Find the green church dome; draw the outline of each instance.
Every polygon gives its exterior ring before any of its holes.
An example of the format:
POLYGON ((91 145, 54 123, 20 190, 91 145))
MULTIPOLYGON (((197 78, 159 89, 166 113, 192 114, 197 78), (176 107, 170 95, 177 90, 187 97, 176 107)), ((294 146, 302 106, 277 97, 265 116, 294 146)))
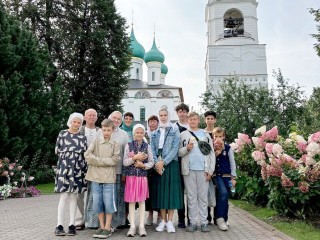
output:
POLYGON ((154 38, 152 48, 151 47, 150 51, 145 54, 144 60, 146 63, 154 61, 156 62, 160 62, 163 63, 165 58, 162 52, 159 51, 156 45, 155 40, 154 38))
POLYGON ((161 73, 163 74, 167 74, 168 72, 168 68, 163 62, 161 65, 161 73))
POLYGON ((135 57, 139 58, 144 59, 145 54, 145 50, 143 46, 137 41, 135 37, 133 28, 132 28, 130 37, 131 41, 130 47, 132 51, 132 56, 135 57))

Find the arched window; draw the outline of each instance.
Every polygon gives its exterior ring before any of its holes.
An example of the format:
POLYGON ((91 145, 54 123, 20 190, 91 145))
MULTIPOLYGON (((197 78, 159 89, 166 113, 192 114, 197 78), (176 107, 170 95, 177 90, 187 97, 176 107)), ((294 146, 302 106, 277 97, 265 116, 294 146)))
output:
POLYGON ((138 99, 144 99, 151 98, 151 96, 149 92, 145 90, 141 90, 139 91, 135 94, 135 98, 138 99))
POLYGON ((155 72, 152 72, 152 81, 155 81, 155 72))
POLYGON ((236 37, 240 35, 244 35, 243 15, 242 14, 239 10, 235 9, 229 9, 224 15, 224 36, 225 38, 230 37, 236 37))
POLYGON ((145 121, 146 117, 145 119, 145 107, 143 106, 141 107, 140 108, 140 121, 145 121))
POLYGON ((171 91, 167 90, 162 90, 158 92, 157 95, 158 98, 169 98, 173 97, 173 95, 171 91))
POLYGON ((139 69, 137 67, 136 72, 136 79, 139 79, 139 69))

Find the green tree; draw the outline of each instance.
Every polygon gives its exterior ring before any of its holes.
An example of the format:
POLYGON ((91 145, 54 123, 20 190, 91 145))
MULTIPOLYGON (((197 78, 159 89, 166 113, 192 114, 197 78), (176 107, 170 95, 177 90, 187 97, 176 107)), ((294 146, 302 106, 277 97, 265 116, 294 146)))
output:
POLYGON ((320 131, 320 120, 319 122, 320 116, 320 87, 315 87, 314 89, 313 87, 313 92, 309 99, 308 99, 304 105, 304 111, 302 117, 297 122, 297 131, 302 131, 300 132, 306 136, 306 137, 315 132, 320 131))
POLYGON ((316 25, 318 33, 314 34, 311 35, 316 39, 317 43, 314 44, 314 46, 318 56, 320 56, 320 9, 314 9, 312 7, 309 11, 314 17, 315 22, 316 20, 317 25, 316 25))
POLYGON ((75 111, 84 112, 85 109, 92 107, 96 109, 101 117, 105 117, 112 111, 116 109, 121 109, 121 100, 127 87, 128 80, 127 71, 130 66, 130 62, 131 52, 129 46, 130 40, 126 33, 126 25, 125 19, 118 14, 113 0, 85 0, 81 1, 75 0, 56 0, 52 1, 46 0, 24 1, 6 0, 6 8, 18 17, 23 22, 27 23, 37 36, 40 41, 48 46, 52 60, 54 60, 56 64, 58 72, 63 76, 63 83, 70 95, 70 101, 75 111))
POLYGON ((59 79, 53 82, 48 81, 52 78, 53 71, 52 65, 46 47, 41 47, 32 33, 24 28, 21 23, 17 21, 12 17, 6 14, 1 5, 0 10, 0 117, 0 157, 6 157, 15 159, 18 156, 29 158, 29 162, 36 154, 40 157, 53 153, 55 139, 58 132, 62 127, 63 123, 61 122, 65 115, 64 107, 65 103, 65 93, 60 89, 59 79))
POLYGON ((211 109, 217 112, 217 125, 224 127, 227 131, 227 139, 230 141, 237 137, 237 133, 240 132, 253 136, 256 129, 263 125, 269 127, 278 126, 280 134, 286 134, 289 126, 299 118, 304 110, 301 109, 304 100, 303 93, 298 85, 297 87, 288 85, 288 80, 284 80, 280 70, 274 73, 278 83, 276 88, 269 89, 263 87, 253 88, 247 85, 236 76, 225 79, 221 86, 221 91, 216 94, 209 92, 203 93, 201 106, 205 109, 211 109))

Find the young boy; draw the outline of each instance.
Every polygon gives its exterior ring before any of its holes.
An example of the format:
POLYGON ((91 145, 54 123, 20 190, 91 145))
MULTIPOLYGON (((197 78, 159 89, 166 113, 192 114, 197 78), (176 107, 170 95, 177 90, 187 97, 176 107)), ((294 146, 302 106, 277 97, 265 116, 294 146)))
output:
POLYGON ((98 214, 100 224, 100 228, 93 234, 93 237, 98 238, 106 238, 112 235, 111 229, 112 213, 116 212, 115 191, 116 170, 116 166, 120 160, 120 145, 112 140, 110 139, 114 129, 114 125, 112 121, 106 118, 101 124, 101 129, 103 136, 98 137, 93 141, 84 155, 88 165, 88 171, 86 175, 86 180, 92 181, 93 205, 93 211, 98 214))
MULTIPOLYGON (((175 109, 176 112, 179 119, 176 123, 173 124, 173 127, 179 129, 180 134, 181 133, 185 131, 189 128, 188 121, 189 106, 184 103, 180 103, 182 104, 177 105, 175 109)), ((184 208, 176 210, 178 211, 178 228, 186 228, 185 221, 185 214, 186 206, 184 198, 184 194, 181 196, 183 197, 182 202, 183 200, 183 207, 184 208)), ((181 175, 180 175, 182 191, 184 192, 185 187, 184 184, 183 176, 181 175)), ((178 159, 180 168, 181 170, 181 158, 179 157, 178 159)), ((189 218, 188 220, 188 225, 189 223, 189 218)), ((187 213, 188 215, 188 211, 187 209, 187 213)))
POLYGON ((209 232, 207 219, 208 193, 209 182, 214 171, 215 165, 215 157, 212 149, 208 155, 204 155, 199 149, 197 139, 192 135, 194 134, 199 140, 208 142, 212 147, 212 140, 208 133, 203 130, 198 128, 200 121, 199 115, 195 112, 190 112, 188 115, 188 119, 189 129, 181 133, 180 140, 179 156, 182 157, 181 164, 181 172, 183 176, 185 188, 187 193, 188 213, 190 223, 186 230, 188 232, 193 232, 197 230, 197 225, 198 215, 199 215, 202 232, 209 232))
POLYGON ((217 197, 216 206, 214 210, 214 217, 217 223, 220 230, 224 231, 228 231, 228 222, 227 224, 228 216, 228 201, 230 189, 230 181, 233 187, 234 187, 236 183, 235 179, 236 175, 236 167, 233 150, 231 149, 230 145, 224 143, 225 135, 225 130, 219 127, 213 128, 214 146, 215 154, 216 158, 216 162, 215 171, 213 179, 217 187, 217 197))

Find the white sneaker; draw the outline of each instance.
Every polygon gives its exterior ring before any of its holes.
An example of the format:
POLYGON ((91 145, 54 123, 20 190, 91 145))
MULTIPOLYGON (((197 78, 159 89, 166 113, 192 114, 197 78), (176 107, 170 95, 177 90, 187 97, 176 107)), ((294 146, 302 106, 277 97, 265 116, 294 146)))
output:
POLYGON ((229 228, 230 226, 230 225, 228 221, 227 220, 226 224, 229 228))
POLYGON ((168 221, 166 224, 167 232, 170 233, 175 233, 175 229, 173 225, 172 221, 168 221))
POLYGON ((146 225, 149 226, 153 225, 153 218, 149 217, 151 218, 148 217, 146 221, 146 225))
POLYGON ((217 224, 220 230, 225 231, 229 230, 228 229, 228 227, 224 219, 225 218, 218 218, 217 220, 217 224))
POLYGON ((158 232, 163 232, 164 231, 166 227, 166 223, 163 221, 162 221, 155 230, 158 232))

